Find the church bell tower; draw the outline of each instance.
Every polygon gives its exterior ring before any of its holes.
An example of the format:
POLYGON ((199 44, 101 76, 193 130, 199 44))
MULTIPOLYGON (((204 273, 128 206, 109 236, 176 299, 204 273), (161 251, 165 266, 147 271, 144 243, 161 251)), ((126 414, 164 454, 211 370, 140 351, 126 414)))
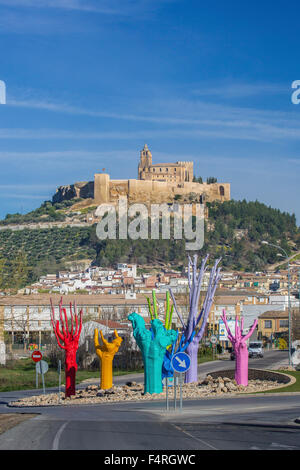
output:
POLYGON ((140 160, 138 168, 138 179, 144 179, 143 176, 143 172, 147 169, 152 165, 152 155, 149 149, 148 148, 147 144, 145 144, 143 149, 141 150, 140 155, 140 160))

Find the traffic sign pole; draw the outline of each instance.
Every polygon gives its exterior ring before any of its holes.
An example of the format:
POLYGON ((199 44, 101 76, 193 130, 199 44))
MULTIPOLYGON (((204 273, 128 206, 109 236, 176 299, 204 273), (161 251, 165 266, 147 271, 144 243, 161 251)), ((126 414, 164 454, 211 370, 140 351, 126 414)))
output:
POLYGON ((180 380, 180 411, 182 411, 182 391, 183 379, 184 375, 185 374, 181 373, 179 378, 180 380))
POLYGON ((177 406, 176 401, 177 401, 176 399, 177 383, 176 379, 175 377, 174 390, 174 410, 176 410, 176 404, 177 406))
POLYGON ((169 403, 168 394, 168 390, 169 386, 168 377, 166 377, 166 410, 169 411, 169 403))
MULTIPOLYGON (((34 351, 31 356, 33 361, 37 364, 38 363, 42 360, 42 354, 41 352, 37 350, 38 351, 34 351)), ((38 369, 36 365, 36 387, 38 390, 39 384, 38 373, 38 369)))
MULTIPOLYGON (((43 392, 45 395, 45 385, 44 374, 45 373, 41 372, 42 378, 43 388, 43 392)), ((41 361, 39 364, 41 369, 42 369, 41 365, 41 361)))
MULTIPOLYGON (((191 360, 189 355, 183 352, 179 352, 174 355, 171 360, 171 364, 175 372, 179 373, 180 395, 180 410, 182 410, 182 392, 183 378, 186 372, 190 367, 191 363, 191 360)), ((173 385, 175 385, 174 396, 174 408, 176 411, 176 384, 173 385)))
POLYGON ((44 395, 45 393, 45 382, 44 375, 48 370, 48 366, 47 362, 40 360, 36 364, 36 372, 37 374, 41 374, 42 376, 43 390, 44 395))

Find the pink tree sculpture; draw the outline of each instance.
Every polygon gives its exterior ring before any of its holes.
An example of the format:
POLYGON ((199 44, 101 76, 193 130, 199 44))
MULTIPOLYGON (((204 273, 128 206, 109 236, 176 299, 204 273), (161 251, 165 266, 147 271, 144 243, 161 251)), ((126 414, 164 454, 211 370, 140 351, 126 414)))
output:
POLYGON ((211 271, 208 285, 202 307, 199 308, 200 296, 203 278, 207 268, 208 254, 202 261, 198 274, 197 273, 197 255, 194 255, 193 262, 189 256, 188 269, 189 295, 189 314, 186 324, 178 310, 175 298, 171 289, 169 289, 173 301, 174 307, 183 327, 182 334, 184 338, 183 346, 189 343, 186 350, 191 359, 190 369, 186 372, 185 379, 185 383, 198 382, 198 352, 200 340, 202 339, 210 310, 212 305, 215 293, 218 283, 221 278, 220 269, 218 265, 221 259, 217 259, 211 271))
POLYGON ((248 384, 248 350, 246 342, 251 336, 257 324, 257 318, 254 322, 249 331, 246 335, 243 335, 244 319, 242 318, 239 326, 238 322, 238 318, 236 315, 235 326, 235 337, 231 332, 228 325, 225 311, 224 309, 221 317, 225 325, 227 331, 228 337, 233 346, 235 353, 236 358, 235 375, 235 379, 237 384, 247 386, 248 384))
POLYGON ((76 372, 78 368, 76 360, 76 353, 78 349, 78 345, 82 327, 82 309, 79 313, 79 323, 78 318, 76 302, 74 304, 74 316, 73 314, 73 307, 70 301, 70 306, 71 328, 69 328, 66 309, 62 307, 62 297, 59 304, 59 311, 60 321, 55 321, 55 311, 51 300, 50 298, 51 306, 51 320, 53 328, 59 347, 65 350, 65 375, 66 379, 65 392, 65 398, 72 396, 70 395, 75 395, 75 386, 76 372), (65 320, 65 325, 63 319, 63 313, 65 320), (74 326, 74 318, 75 316, 75 329, 74 326), (60 329, 60 324, 61 326, 61 332, 60 329))

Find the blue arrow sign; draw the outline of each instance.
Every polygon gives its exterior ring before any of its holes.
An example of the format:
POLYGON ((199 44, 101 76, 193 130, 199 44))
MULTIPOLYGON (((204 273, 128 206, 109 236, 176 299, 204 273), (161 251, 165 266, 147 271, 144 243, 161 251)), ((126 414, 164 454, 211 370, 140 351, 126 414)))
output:
POLYGON ((175 372, 183 373, 185 372, 189 369, 191 364, 191 360, 189 355, 183 352, 178 352, 172 357, 171 364, 175 372))

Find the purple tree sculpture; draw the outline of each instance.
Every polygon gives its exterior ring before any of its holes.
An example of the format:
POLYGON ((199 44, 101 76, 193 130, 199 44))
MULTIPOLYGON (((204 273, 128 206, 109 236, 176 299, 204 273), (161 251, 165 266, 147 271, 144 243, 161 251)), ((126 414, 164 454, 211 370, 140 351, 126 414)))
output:
POLYGON ((240 327, 238 323, 238 318, 236 315, 235 326, 235 337, 231 332, 228 325, 225 310, 223 310, 222 319, 225 325, 227 331, 228 337, 233 346, 235 353, 236 358, 235 375, 235 379, 237 384, 247 386, 248 384, 248 350, 246 342, 251 336, 257 324, 257 319, 255 320, 248 333, 245 335, 242 334, 244 325, 244 320, 242 317, 240 327))
POLYGON ((173 301, 174 307, 182 325, 184 340, 189 343, 186 350, 191 359, 191 364, 190 368, 186 373, 185 382, 189 383, 198 381, 198 351, 200 340, 202 339, 210 310, 212 305, 215 293, 218 283, 221 278, 220 271, 218 265, 221 259, 217 259, 211 271, 208 285, 204 301, 200 310, 200 314, 198 309, 200 297, 201 288, 204 275, 208 267, 207 265, 208 255, 203 259, 197 275, 197 255, 194 255, 193 260, 189 257, 188 268, 189 296, 189 313, 186 325, 178 310, 175 298, 171 289, 169 289, 173 301))

